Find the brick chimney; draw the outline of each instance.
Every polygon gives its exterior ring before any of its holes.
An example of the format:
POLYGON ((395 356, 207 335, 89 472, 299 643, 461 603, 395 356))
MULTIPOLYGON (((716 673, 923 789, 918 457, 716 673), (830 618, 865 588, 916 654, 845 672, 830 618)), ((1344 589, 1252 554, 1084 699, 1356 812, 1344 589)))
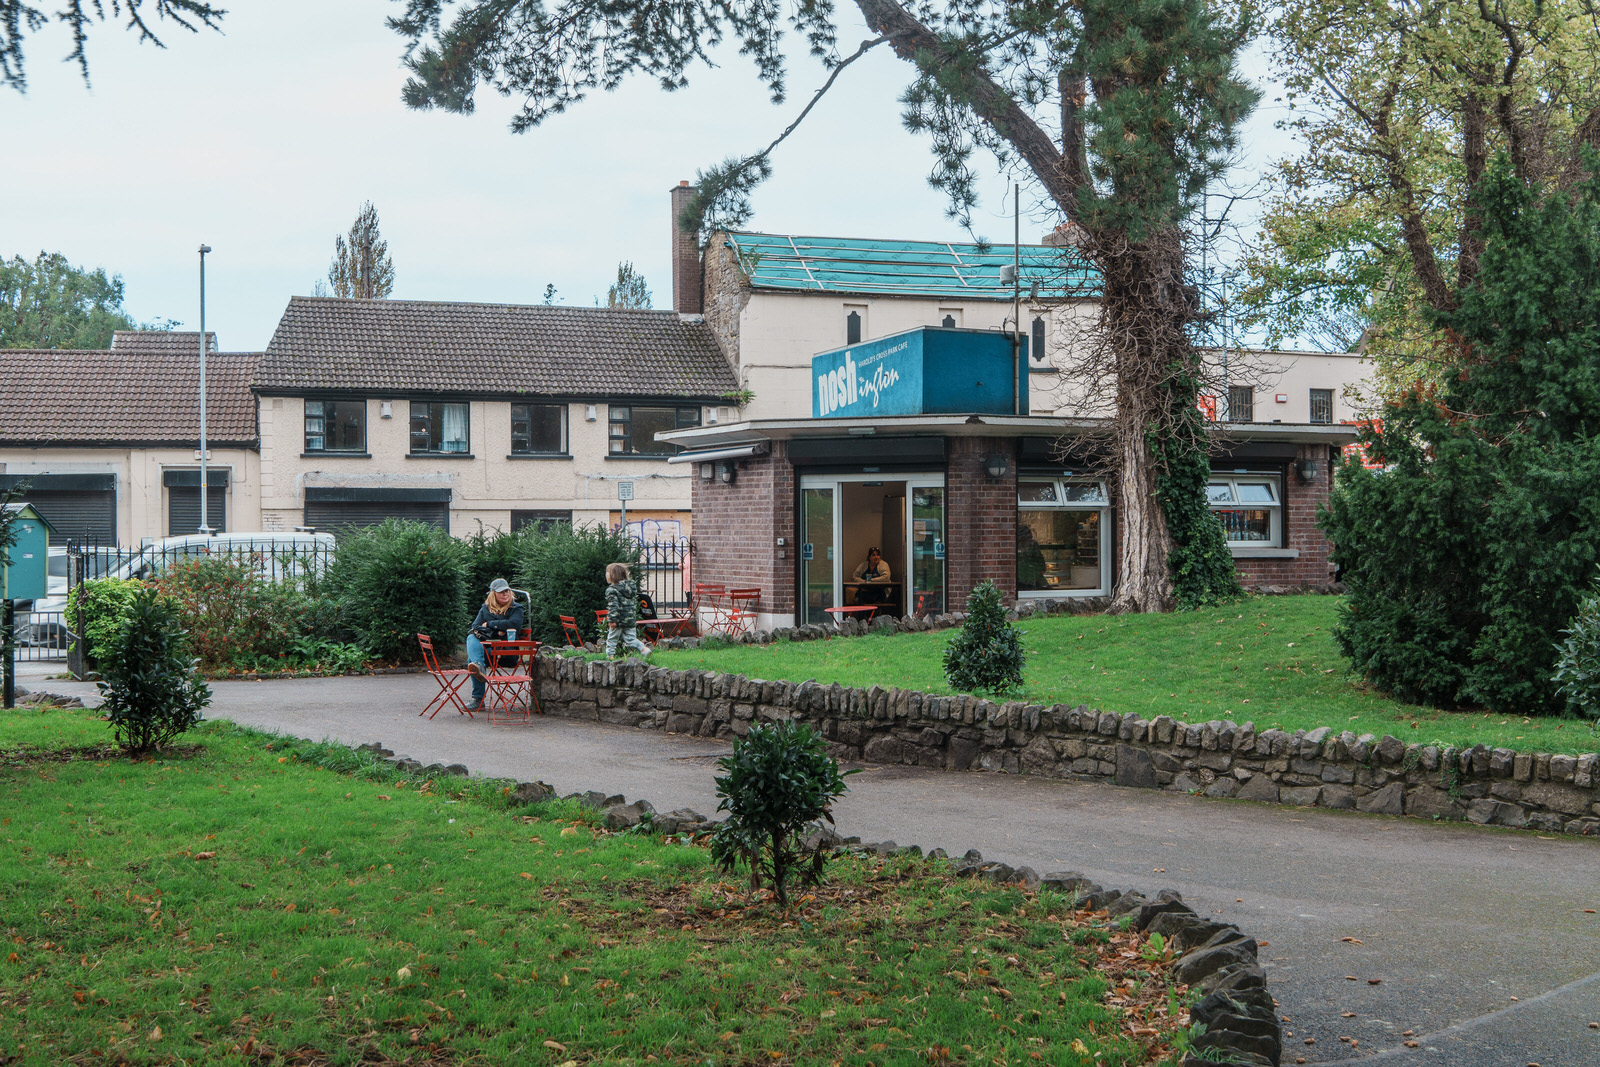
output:
POLYGON ((703 270, 698 241, 698 232, 685 231, 680 228, 678 220, 683 210, 698 189, 687 181, 682 181, 670 191, 671 216, 673 292, 673 307, 681 314, 701 314, 703 310, 703 270))

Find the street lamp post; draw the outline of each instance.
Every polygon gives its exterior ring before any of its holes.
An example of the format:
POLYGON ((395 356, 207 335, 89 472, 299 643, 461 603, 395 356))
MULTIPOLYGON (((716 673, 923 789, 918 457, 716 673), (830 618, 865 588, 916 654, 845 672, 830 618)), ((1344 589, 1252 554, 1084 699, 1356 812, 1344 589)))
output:
POLYGON ((207 514, 208 472, 206 377, 207 339, 205 323, 205 255, 211 251, 210 246, 202 243, 199 247, 200 262, 199 281, 200 309, 199 322, 199 449, 200 471, 200 511, 199 532, 204 535, 210 533, 207 514))

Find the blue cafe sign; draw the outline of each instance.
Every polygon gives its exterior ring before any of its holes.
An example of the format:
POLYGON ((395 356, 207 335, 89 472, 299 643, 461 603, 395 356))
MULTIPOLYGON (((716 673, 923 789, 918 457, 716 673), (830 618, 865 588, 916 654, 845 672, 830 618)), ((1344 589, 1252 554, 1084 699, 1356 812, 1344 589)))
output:
MULTIPOLYGON (((924 327, 812 357, 813 417, 832 418, 961 413, 1009 414, 1019 409, 1013 395, 1017 380, 1010 335, 996 331, 924 327)), ((1020 339, 1022 411, 1027 412, 1027 336, 1020 339)))

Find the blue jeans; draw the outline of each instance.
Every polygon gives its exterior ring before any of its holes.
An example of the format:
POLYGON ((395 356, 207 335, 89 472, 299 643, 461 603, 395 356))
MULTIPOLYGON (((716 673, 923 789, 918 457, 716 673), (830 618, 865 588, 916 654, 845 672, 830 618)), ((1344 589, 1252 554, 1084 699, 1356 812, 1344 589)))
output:
MULTIPOLYGON (((488 669, 485 652, 482 642, 474 635, 468 634, 466 641, 467 654, 469 662, 477 664, 486 674, 488 669)), ((473 702, 477 703, 483 700, 487 688, 485 680, 477 676, 471 676, 473 702)))

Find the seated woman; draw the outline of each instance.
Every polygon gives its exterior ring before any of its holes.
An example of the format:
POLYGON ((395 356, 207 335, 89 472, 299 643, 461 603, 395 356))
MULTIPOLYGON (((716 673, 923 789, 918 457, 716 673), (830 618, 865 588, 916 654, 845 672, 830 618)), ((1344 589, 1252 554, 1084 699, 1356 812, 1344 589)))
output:
POLYGON ((488 640, 509 639, 525 629, 524 609, 515 602, 514 595, 507 581, 499 577, 491 583, 489 592, 470 628, 466 642, 469 662, 467 669, 472 678, 472 700, 468 709, 474 711, 482 708, 487 686, 486 678, 487 666, 483 642, 488 640))
MULTIPOLYGON (((890 567, 883 560, 878 547, 869 547, 865 561, 854 570, 853 581, 859 583, 887 583, 891 581, 890 567)), ((881 588, 870 588, 867 584, 856 589, 856 603, 861 605, 872 604, 888 604, 890 591, 887 587, 881 588)))

